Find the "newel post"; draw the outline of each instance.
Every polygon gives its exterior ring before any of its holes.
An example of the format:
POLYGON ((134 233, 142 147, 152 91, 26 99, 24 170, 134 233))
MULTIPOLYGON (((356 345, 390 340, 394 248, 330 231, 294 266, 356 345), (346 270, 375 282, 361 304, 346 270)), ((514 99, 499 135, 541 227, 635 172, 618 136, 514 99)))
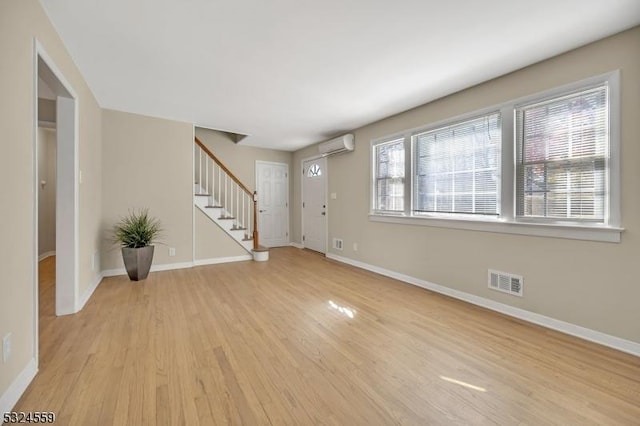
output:
POLYGON ((254 250, 257 250, 259 246, 258 221, 257 218, 257 202, 258 198, 257 195, 257 191, 254 191, 253 194, 253 246, 254 250))

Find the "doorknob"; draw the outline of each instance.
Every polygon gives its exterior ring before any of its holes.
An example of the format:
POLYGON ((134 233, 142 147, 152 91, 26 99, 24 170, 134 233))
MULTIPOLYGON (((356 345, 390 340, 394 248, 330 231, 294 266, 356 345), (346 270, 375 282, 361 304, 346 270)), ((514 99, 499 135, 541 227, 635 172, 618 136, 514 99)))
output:
POLYGON ((259 210, 260 213, 267 211, 265 210, 259 210))
POLYGON ((326 215, 326 212, 323 212, 320 214, 325 215, 326 215))

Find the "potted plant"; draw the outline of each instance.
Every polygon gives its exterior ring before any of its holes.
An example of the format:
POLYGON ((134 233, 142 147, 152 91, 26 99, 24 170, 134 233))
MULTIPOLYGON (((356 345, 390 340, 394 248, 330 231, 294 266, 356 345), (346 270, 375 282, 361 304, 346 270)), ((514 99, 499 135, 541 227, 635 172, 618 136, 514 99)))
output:
POLYGON ((153 258, 154 246, 152 245, 160 234, 162 230, 159 221, 149 215, 148 209, 142 209, 138 211, 133 210, 127 215, 121 218, 119 222, 113 227, 113 238, 115 243, 121 246, 122 253, 124 262, 129 278, 134 281, 144 280, 148 276, 153 258))

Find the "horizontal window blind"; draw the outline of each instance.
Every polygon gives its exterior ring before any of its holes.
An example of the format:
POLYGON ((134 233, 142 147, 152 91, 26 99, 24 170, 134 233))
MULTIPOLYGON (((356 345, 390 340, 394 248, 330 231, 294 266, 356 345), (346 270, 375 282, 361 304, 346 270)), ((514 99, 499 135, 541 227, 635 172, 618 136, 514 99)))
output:
POLYGON ((499 196, 501 169, 501 116, 499 112, 490 114, 422 133, 414 136, 415 149, 414 196, 413 212, 420 213, 434 212, 441 213, 454 213, 484 215, 499 215, 499 196))
POLYGON ((405 168, 405 158, 404 139, 399 139, 386 143, 376 145, 375 150, 375 204, 374 209, 381 211, 404 211, 404 190, 405 168))
POLYGON ((609 147, 608 114, 608 86, 605 85, 534 104, 516 108, 517 150, 516 175, 516 214, 520 217, 546 218, 601 222, 605 220, 609 147))

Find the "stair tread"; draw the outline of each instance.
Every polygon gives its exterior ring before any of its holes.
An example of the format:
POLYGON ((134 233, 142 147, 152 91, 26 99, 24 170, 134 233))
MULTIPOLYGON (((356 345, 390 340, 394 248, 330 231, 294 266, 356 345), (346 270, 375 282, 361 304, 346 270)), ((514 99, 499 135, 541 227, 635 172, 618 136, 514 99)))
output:
POLYGON ((207 196, 207 197, 211 196, 211 194, 201 193, 203 194, 197 193, 193 194, 196 196, 207 196))
POLYGON ((256 249, 252 249, 252 251, 257 252, 262 252, 269 251, 269 248, 261 245, 256 249))
POLYGON ((232 231, 245 231, 248 229, 246 228, 239 227, 235 228, 231 228, 232 231))
POLYGON ((209 206, 205 206, 205 208, 223 208, 223 206, 213 205, 207 205, 209 206))
POLYGON ((230 217, 231 216, 227 217, 220 217, 217 219, 222 220, 233 220, 237 219, 234 217, 230 217))
POLYGON ((246 238, 246 237, 241 240, 243 241, 252 241, 253 239, 252 237, 246 238))

